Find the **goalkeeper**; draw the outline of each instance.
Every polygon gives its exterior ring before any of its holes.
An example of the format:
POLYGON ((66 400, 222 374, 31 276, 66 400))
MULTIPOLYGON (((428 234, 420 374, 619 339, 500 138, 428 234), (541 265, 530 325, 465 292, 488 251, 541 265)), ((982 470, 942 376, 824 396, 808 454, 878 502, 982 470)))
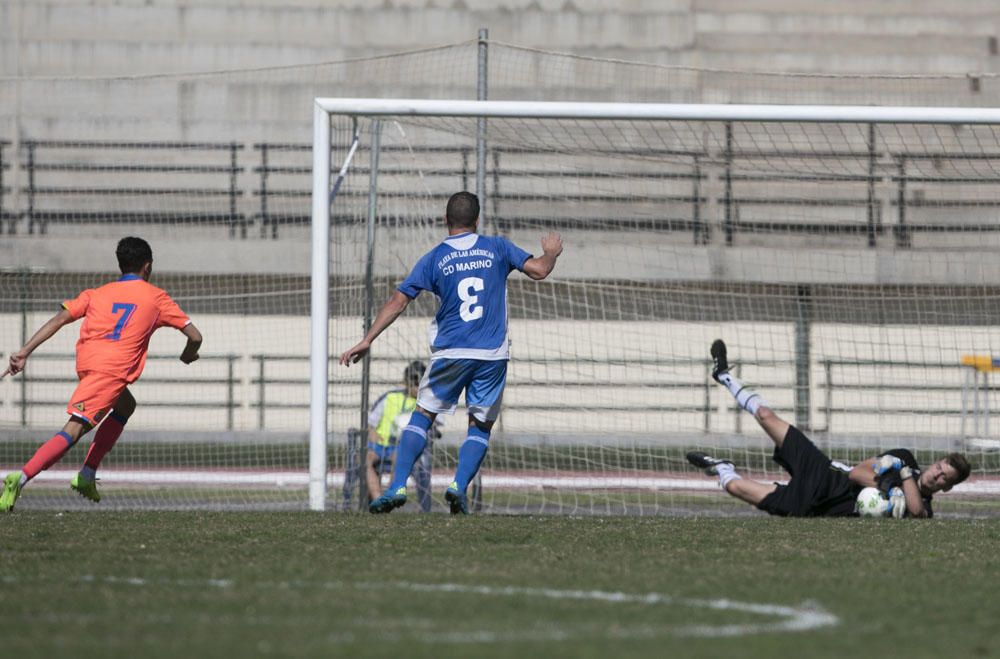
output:
POLYGON ((788 485, 762 483, 741 477, 729 461, 714 458, 697 451, 688 452, 687 459, 691 464, 720 479, 720 484, 729 494, 773 515, 798 517, 855 515, 855 500, 863 487, 877 487, 889 498, 893 517, 929 517, 933 515, 932 498, 935 493, 948 490, 968 477, 971 468, 963 454, 951 453, 922 471, 910 450, 894 449, 864 461, 852 468, 829 459, 799 430, 778 417, 757 394, 748 390, 729 371, 726 347, 723 341, 717 339, 710 348, 714 363, 712 377, 732 393, 739 405, 753 416, 775 444, 773 459, 790 474, 788 485))

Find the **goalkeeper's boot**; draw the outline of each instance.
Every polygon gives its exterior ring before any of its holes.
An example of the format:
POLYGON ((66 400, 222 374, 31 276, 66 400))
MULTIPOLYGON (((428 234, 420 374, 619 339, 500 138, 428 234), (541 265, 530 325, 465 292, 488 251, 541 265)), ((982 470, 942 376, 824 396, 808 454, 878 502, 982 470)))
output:
POLYGON ((93 502, 97 503, 101 501, 101 496, 97 488, 96 479, 88 479, 77 473, 71 480, 70 485, 71 489, 75 491, 81 496, 93 502))
POLYGON ((397 489, 393 492, 386 492, 382 495, 369 503, 369 513, 376 514, 388 513, 397 508, 403 506, 407 500, 406 489, 405 486, 397 489))
POLYGON ((8 512, 13 511, 15 503, 19 495, 22 488, 21 483, 21 471, 16 471, 8 474, 4 481, 3 491, 0 495, 0 512, 8 512))
POLYGON ((715 381, 721 383, 720 377, 729 372, 729 366, 727 358, 727 349, 725 344, 721 339, 717 339, 711 344, 710 352, 713 359, 713 363, 712 376, 715 381))
POLYGON ((469 515, 467 494, 460 492, 458 488, 457 483, 453 482, 446 491, 445 495, 445 499, 448 504, 452 515, 469 515))
POLYGON ((713 458, 700 451, 691 451, 686 454, 687 461, 695 467, 704 471, 706 475, 714 476, 718 474, 717 466, 724 464, 734 465, 731 461, 713 458))

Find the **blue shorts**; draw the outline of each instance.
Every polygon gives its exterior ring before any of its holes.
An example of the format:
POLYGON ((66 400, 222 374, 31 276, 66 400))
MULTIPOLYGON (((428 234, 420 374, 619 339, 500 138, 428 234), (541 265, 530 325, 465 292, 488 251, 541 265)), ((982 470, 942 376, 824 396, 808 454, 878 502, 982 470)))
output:
POLYGON ((435 413, 454 414, 460 394, 464 390, 469 414, 482 422, 494 421, 498 417, 506 379, 507 360, 492 361, 472 359, 455 359, 441 358, 431 362, 421 381, 416 403, 425 410, 435 413))
POLYGON ((376 457, 374 465, 377 472, 387 473, 391 471, 392 463, 396 449, 396 445, 380 445, 368 442, 368 451, 375 454, 376 457))

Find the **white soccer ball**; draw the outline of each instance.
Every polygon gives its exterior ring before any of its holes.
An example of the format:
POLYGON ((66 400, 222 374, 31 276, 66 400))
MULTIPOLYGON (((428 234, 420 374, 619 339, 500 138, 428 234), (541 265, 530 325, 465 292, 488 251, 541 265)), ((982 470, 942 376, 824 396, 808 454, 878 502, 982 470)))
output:
POLYGON ((390 430, 390 435, 393 441, 397 441, 408 424, 409 424, 412 412, 403 412, 397 415, 393 420, 390 430))
POLYGON ((889 501, 878 488, 872 487, 865 487, 859 494, 856 500, 856 510, 859 515, 863 517, 886 517, 890 514, 891 510, 889 501))

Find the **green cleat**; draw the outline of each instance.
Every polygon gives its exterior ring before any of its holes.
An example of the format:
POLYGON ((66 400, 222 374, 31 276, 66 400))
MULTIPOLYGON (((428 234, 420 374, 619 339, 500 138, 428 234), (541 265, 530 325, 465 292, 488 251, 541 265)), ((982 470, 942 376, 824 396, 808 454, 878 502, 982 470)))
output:
POLYGON ((4 485, 2 495, 0 495, 0 512, 8 512, 13 511, 15 503, 19 495, 22 488, 21 483, 21 472, 18 471, 9 473, 4 480, 4 485))
POLYGON ((467 495, 459 491, 457 483, 453 482, 445 492, 445 499, 449 506, 451 515, 469 515, 467 495))
POLYGON ((379 514, 388 513, 395 509, 404 505, 407 501, 406 488, 401 486, 394 492, 387 492, 374 500, 369 505, 369 512, 373 514, 379 514))
POLYGON ((100 502, 101 496, 96 485, 96 479, 92 480, 88 480, 84 478, 78 472, 71 480, 70 487, 81 496, 95 503, 100 502))

